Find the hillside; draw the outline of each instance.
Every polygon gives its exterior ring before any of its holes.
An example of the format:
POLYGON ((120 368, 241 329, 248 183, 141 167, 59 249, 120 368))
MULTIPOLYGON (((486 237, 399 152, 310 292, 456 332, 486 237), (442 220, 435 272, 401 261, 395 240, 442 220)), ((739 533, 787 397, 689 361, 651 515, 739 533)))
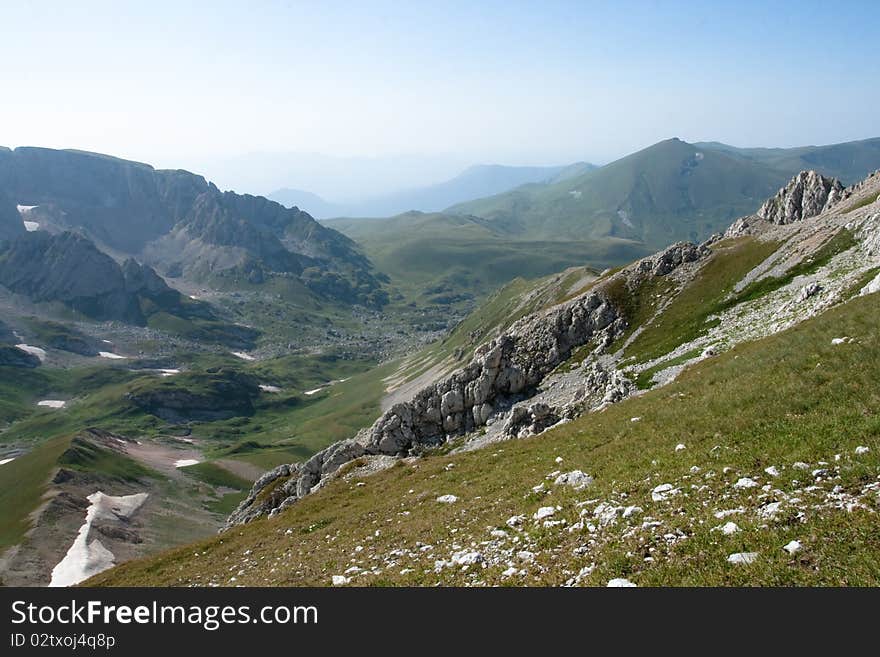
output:
POLYGON ((879 139, 817 148, 791 149, 737 149, 717 144, 691 144, 671 138, 586 174, 556 184, 525 186, 504 194, 454 206, 449 211, 458 214, 476 215, 491 221, 498 229, 512 236, 529 239, 556 238, 585 239, 611 236, 641 241, 653 250, 677 240, 700 241, 725 228, 735 218, 755 211, 763 200, 799 171, 811 168, 830 176, 841 175, 846 182, 856 182, 880 166, 879 139))
POLYGON ((436 212, 455 204, 504 192, 527 183, 545 182, 593 169, 593 165, 581 162, 566 166, 544 167, 525 167, 494 165, 477 165, 470 167, 454 178, 437 184, 403 191, 356 203, 331 203, 310 193, 294 189, 280 189, 270 194, 269 198, 289 207, 298 206, 320 219, 335 217, 387 217, 411 211, 436 212))
POLYGON ((733 225, 724 238, 699 245, 680 244, 572 289, 573 295, 476 340, 474 359, 450 375, 444 374, 389 409, 372 426, 302 462, 281 466, 260 478, 221 536, 147 561, 126 564, 92 580, 97 585, 593 584, 626 581, 638 584, 878 584, 878 550, 850 550, 853 541, 880 546, 875 524, 880 476, 877 379, 880 348, 874 328, 880 267, 878 176, 827 198, 828 181, 815 174, 794 180, 778 196, 799 201, 784 217, 774 213, 775 201, 733 225))
POLYGON ((424 303, 446 303, 482 297, 519 276, 529 279, 548 275, 574 265, 589 265, 599 270, 631 260, 646 252, 642 245, 626 239, 606 238, 591 240, 529 240, 512 238, 490 221, 475 217, 438 213, 412 212, 385 219, 332 219, 325 224, 357 241, 368 256, 408 297, 424 303))
POLYGON ((716 150, 750 161, 762 163, 791 175, 803 170, 815 170, 827 176, 838 178, 845 184, 855 184, 880 166, 880 137, 864 140, 824 146, 809 146, 793 148, 740 148, 717 142, 706 142, 694 144, 701 148, 716 150))
POLYGON ((509 193, 452 207, 449 212, 480 216, 492 222, 500 230, 522 239, 547 239, 551 237, 571 239, 616 237, 640 241, 654 249, 680 239, 700 240, 725 227, 735 218, 752 211, 789 177, 762 165, 750 163, 715 151, 704 151, 677 139, 669 139, 588 173, 551 185, 522 187, 509 193))

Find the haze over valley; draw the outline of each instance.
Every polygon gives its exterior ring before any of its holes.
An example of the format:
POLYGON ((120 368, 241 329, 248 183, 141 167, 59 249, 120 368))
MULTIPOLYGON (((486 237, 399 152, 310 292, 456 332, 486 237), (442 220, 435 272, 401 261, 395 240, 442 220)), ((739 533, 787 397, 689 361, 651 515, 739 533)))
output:
POLYGON ((3 61, 30 61, 0 71, 0 85, 14 92, 0 110, 0 322, 0 582, 5 586, 483 586, 878 585, 880 562, 875 518, 880 509, 880 137, 875 11, 858 3, 829 21, 821 5, 720 7, 606 3, 282 5, 199 9, 161 2, 152 6, 95 6, 90 14, 42 3, 1 9, 3 61), (42 25, 41 48, 32 48, 33 24, 42 25))

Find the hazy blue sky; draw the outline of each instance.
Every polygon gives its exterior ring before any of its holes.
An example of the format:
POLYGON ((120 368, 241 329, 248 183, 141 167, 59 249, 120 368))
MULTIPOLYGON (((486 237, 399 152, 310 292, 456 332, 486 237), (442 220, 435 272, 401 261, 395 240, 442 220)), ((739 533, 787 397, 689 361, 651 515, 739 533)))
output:
POLYGON ((738 145, 793 145, 836 142, 880 135, 880 13, 876 2, 546 2, 221 2, 187 3, 152 0, 148 2, 3 2, 0 6, 0 144, 85 148, 170 166, 195 168, 234 183, 234 161, 253 153, 318 153, 335 156, 380 157, 418 155, 453 170, 463 163, 552 164, 583 159, 602 163, 670 136, 693 140, 715 139, 738 145))

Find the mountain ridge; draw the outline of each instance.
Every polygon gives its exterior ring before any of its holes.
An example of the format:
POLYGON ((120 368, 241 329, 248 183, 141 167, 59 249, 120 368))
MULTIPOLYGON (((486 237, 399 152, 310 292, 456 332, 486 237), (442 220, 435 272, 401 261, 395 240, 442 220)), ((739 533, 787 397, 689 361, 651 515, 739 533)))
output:
POLYGON ((562 166, 534 167, 498 165, 472 165, 450 180, 431 185, 405 190, 373 199, 349 203, 333 203, 309 192, 286 188, 270 193, 268 197, 285 205, 297 205, 313 212, 318 219, 345 218, 372 218, 393 216, 411 211, 418 211, 428 213, 440 211, 454 204, 502 192, 527 183, 537 183, 555 180, 562 176, 570 176, 595 167, 585 161, 562 166))

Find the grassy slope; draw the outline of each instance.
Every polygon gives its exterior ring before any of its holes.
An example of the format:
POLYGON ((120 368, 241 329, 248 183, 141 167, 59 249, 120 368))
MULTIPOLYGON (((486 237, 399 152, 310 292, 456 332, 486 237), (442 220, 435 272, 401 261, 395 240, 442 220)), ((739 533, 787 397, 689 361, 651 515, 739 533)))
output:
POLYGON ((676 382, 582 418, 532 439, 511 441, 466 454, 428 458, 379 473, 361 486, 338 480, 271 520, 261 520, 218 537, 147 560, 126 564, 90 580, 95 585, 270 584, 283 585, 324 584, 351 565, 382 565, 382 573, 356 579, 357 584, 461 584, 466 582, 556 584, 593 562, 597 568, 583 582, 602 585, 613 577, 628 577, 639 584, 742 585, 880 585, 880 534, 875 513, 865 510, 808 510, 802 520, 787 510, 774 520, 759 520, 760 489, 735 490, 731 484, 744 475, 767 481, 762 469, 772 464, 784 469, 772 485, 782 491, 801 490, 813 477, 790 466, 798 460, 813 464, 824 459, 839 467, 840 478, 817 484, 822 491, 836 485, 849 492, 875 480, 880 467, 880 338, 876 328, 880 295, 858 298, 775 336, 741 346, 687 370, 676 382), (637 530, 627 539, 620 525, 610 533, 545 528, 527 520, 519 542, 538 553, 537 564, 527 565, 528 576, 505 580, 501 575, 506 563, 469 571, 453 567, 434 573, 434 559, 448 558, 455 544, 487 550, 488 532, 514 514, 532 514, 539 506, 560 505, 556 516, 574 524, 578 515, 578 500, 610 500, 644 507, 645 514, 618 522, 636 528, 648 514, 662 524, 659 535, 646 544, 637 530), (580 468, 596 477, 594 485, 579 493, 559 486, 543 499, 529 490, 555 468, 558 455, 565 470, 580 468), (740 505, 747 513, 733 517, 743 530, 728 537, 710 530, 721 523, 712 512, 740 505), (675 481, 684 491, 670 502, 652 502, 650 491, 659 483, 675 481), (747 567, 728 564, 727 554, 741 551, 759 551, 759 561, 747 567), (800 540, 805 549, 794 558, 780 549, 791 539, 800 540), (381 558, 397 548, 408 552, 386 568, 381 558), (433 500, 442 493, 460 496, 456 504, 442 506, 433 500), (831 346, 832 337, 854 336, 852 344, 831 346), (677 543, 661 537, 679 531, 687 538, 677 543), (856 445, 870 446, 868 455, 852 456, 856 445), (434 546, 425 556, 416 547, 417 541, 434 546), (243 570, 233 583, 229 570, 243 570), (589 548, 580 556, 573 551, 580 545, 589 548), (683 452, 673 450, 678 442, 688 446, 683 452))
POLYGON ((804 169, 814 169, 825 175, 839 178, 847 185, 856 183, 880 166, 880 138, 869 139, 825 146, 808 146, 784 149, 780 148, 739 148, 715 142, 697 144, 702 147, 720 151, 749 160, 760 162, 785 172, 789 177, 804 169))
MULTIPOLYGON (((778 248, 778 244, 774 242, 762 242, 749 238, 732 241, 728 240, 713 245, 713 256, 702 268, 698 277, 678 294, 675 299, 626 349, 625 356, 642 361, 662 356, 681 344, 697 337, 709 328, 710 324, 707 320, 732 290, 734 285, 778 248)), ((635 325, 639 325, 643 317, 637 315, 635 325)))
POLYGON ((388 219, 374 220, 357 219, 335 220, 326 223, 360 243, 369 257, 409 299, 428 300, 438 295, 467 293, 482 296, 518 277, 533 278, 549 275, 573 265, 589 265, 600 269, 632 260, 646 254, 647 249, 629 240, 603 237, 590 241, 583 236, 562 241, 549 235, 539 240, 520 240, 495 230, 490 223, 476 218, 443 214, 409 213, 388 219))
POLYGON ((30 526, 28 517, 39 505, 53 471, 57 466, 59 457, 67 450, 70 444, 70 437, 59 437, 46 442, 10 463, 0 466, 0 508, 4 509, 0 517, 0 551, 19 542, 30 526))
POLYGON ((495 229, 527 239, 599 239, 611 236, 630 237, 657 249, 677 240, 687 239, 699 241, 724 228, 736 217, 751 213, 789 177, 760 163, 751 162, 716 151, 703 151, 700 161, 694 158, 700 148, 678 140, 666 140, 587 174, 552 185, 525 186, 508 193, 455 206, 451 212, 475 215, 490 220, 495 229), (618 214, 619 210, 625 211, 632 227, 626 225, 618 214))

